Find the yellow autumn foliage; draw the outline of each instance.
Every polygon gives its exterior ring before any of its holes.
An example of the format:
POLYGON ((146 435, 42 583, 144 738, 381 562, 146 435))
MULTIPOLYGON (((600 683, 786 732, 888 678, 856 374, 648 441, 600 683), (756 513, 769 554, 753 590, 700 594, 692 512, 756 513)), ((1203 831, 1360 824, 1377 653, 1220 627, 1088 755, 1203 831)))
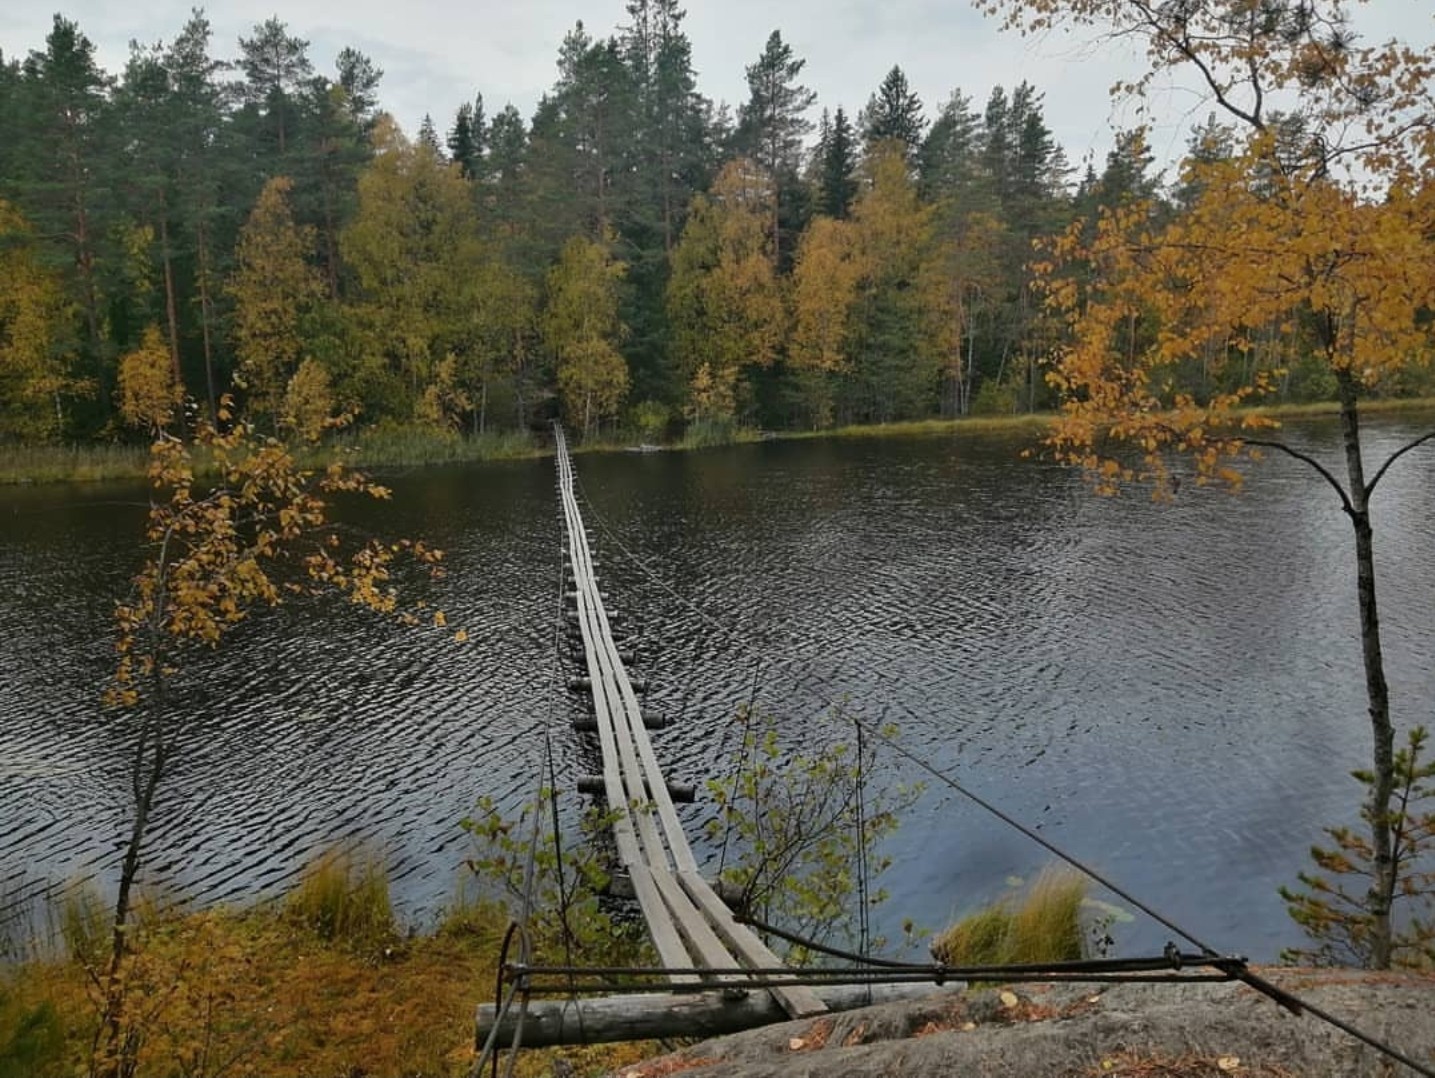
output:
POLYGON ((774 268, 770 223, 775 190, 770 177, 754 162, 739 157, 725 164, 707 194, 694 197, 688 222, 673 255, 673 271, 666 297, 678 363, 690 381, 688 414, 695 418, 723 420, 732 419, 738 404, 738 390, 743 371, 771 366, 776 359, 788 324, 782 286, 774 268))
POLYGON ((624 264, 611 258, 607 245, 576 236, 564 246, 559 261, 547 274, 547 300, 539 323, 544 344, 557 361, 558 385, 566 413, 587 435, 598 420, 615 414, 627 392, 629 382, 627 365, 617 347, 626 332, 618 312, 618 284, 625 272, 624 264))
POLYGON ((154 433, 165 430, 173 417, 175 408, 183 400, 183 390, 174 375, 173 362, 168 345, 158 326, 150 325, 143 331, 140 347, 120 357, 117 390, 120 413, 127 425, 154 433))
POLYGON ((236 267, 226 285, 234 304, 231 333, 237 362, 236 374, 245 388, 250 409, 277 426, 286 385, 298 369, 303 349, 301 320, 323 294, 322 277, 306 260, 314 245, 313 230, 296 224, 289 202, 293 184, 288 177, 278 175, 265 184, 242 230, 236 250, 236 267))
POLYGON ((60 329, 67 311, 58 277, 42 265, 34 232, 16 208, 0 198, 0 438, 40 440, 55 436, 63 428, 65 399, 83 392, 86 387, 70 376, 74 355, 59 348, 60 329))
POLYGON ((301 363, 286 387, 281 410, 281 423, 304 442, 315 443, 322 437, 325 431, 337 425, 336 406, 330 378, 326 368, 313 358, 306 358, 301 363))

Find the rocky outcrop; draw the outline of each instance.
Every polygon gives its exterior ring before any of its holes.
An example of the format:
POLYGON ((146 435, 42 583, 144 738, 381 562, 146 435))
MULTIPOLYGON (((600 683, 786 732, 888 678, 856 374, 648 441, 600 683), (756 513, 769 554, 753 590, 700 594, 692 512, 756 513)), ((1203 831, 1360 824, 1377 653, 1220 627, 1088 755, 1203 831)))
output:
MULTIPOLYGON (((1145 984, 1026 985, 939 994, 914 1003, 890 1004, 721 1037, 619 1071, 620 1078, 658 1078, 679 1073, 689 1078, 923 1078, 1014 1076, 1021 1078, 1226 1078, 1359 1078, 1416 1074, 1313 1015, 1293 1015, 1251 988, 1239 983, 1145 984)), ((1262 971, 1274 983, 1396 1048, 1427 1067, 1435 1068, 1435 977, 1285 969, 1262 971)))

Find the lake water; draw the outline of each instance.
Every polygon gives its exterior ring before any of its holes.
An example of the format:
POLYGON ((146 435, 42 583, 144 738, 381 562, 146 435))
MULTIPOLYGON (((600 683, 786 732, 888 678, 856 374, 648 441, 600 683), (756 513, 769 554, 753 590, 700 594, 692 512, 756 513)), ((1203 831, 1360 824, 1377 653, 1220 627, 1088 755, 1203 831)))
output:
MULTIPOLYGON (((672 723, 653 740, 673 779, 698 783, 729 774, 738 739, 732 716, 747 699, 776 715, 793 745, 852 737, 827 705, 897 726, 902 746, 1086 861, 1219 948, 1267 960, 1298 939, 1275 890, 1301 870, 1322 825, 1355 820, 1360 788, 1346 773, 1369 758, 1348 525, 1331 493, 1304 468, 1279 457, 1257 465, 1243 495, 1184 489, 1176 505, 1152 505, 1142 493, 1098 500, 1066 469, 1020 458, 1021 439, 961 437, 767 443, 700 452, 580 456, 576 468, 602 576, 651 685, 647 703, 672 723)), ((560 517, 551 460, 387 474, 394 501, 349 513, 354 527, 427 538, 448 551, 448 578, 421 591, 470 635, 465 646, 436 631, 409 631, 332 604, 262 616, 186 676, 179 697, 184 724, 150 841, 152 877, 195 899, 239 901, 279 892, 318 850, 361 841, 384 854, 402 910, 416 921, 434 914, 454 891, 469 844, 457 823, 483 794, 512 806, 533 792, 548 734, 561 786, 596 766, 593 739, 572 733, 571 658, 557 643, 560 517)), ((127 720, 101 714, 96 699, 112 660, 108 615, 139 563, 143 486, 18 488, 0 494, 0 896, 7 911, 35 888, 83 878, 112 881, 128 807, 127 720)), ((1050 855, 931 779, 893 840, 881 923, 936 926, 1048 864, 1050 855)), ((1387 658, 1398 723, 1431 722, 1435 687, 1435 452, 1419 450, 1393 468, 1376 498, 1377 556, 1387 658)), ((1115 930, 1122 954, 1160 947, 1171 933, 1140 916, 1115 930)), ((1340 459, 1335 425, 1312 422, 1292 436, 1336 467, 1340 459)), ((898 784, 924 777, 903 757, 879 752, 874 783, 898 784)), ((1405 419, 1375 424, 1370 458, 1420 429, 1405 419)), ((718 851, 698 835, 711 806, 682 807, 700 860, 714 864, 718 851)))

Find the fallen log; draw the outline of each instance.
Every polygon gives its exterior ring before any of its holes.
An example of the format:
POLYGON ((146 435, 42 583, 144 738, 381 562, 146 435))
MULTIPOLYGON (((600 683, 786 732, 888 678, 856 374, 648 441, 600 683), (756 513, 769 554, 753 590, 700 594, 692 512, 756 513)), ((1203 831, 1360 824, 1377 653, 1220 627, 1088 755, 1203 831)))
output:
MULTIPOLYGON (((766 990, 714 991, 697 994, 640 994, 572 999, 531 999, 523 1018, 522 1043, 524 1047, 548 1047, 685 1037, 709 1037, 733 1033, 789 1020, 788 1014, 766 990)), ((906 984, 861 986, 823 986, 812 990, 833 1011, 850 1010, 870 1005, 915 1000, 962 985, 906 984)), ((483 1044, 491 1033, 498 1010, 494 1004, 482 1004, 477 1010, 477 1042, 483 1044)), ((511 1043, 518 1026, 519 1008, 516 1004, 507 1011, 499 1030, 498 1045, 511 1043)))

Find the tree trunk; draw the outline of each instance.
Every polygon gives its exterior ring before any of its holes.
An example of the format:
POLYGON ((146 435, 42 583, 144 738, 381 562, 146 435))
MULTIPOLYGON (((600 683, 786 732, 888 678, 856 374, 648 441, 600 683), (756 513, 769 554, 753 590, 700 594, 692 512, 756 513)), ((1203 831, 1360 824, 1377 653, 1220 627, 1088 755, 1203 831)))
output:
POLYGON ((1395 869, 1392 846, 1391 803, 1394 786, 1394 732, 1390 714, 1389 692, 1383 665, 1376 592, 1372 529, 1361 452, 1358 407, 1358 388, 1349 370, 1337 369, 1341 420, 1350 492, 1350 516, 1355 534, 1358 600, 1367 698, 1373 738, 1373 782, 1365 812, 1370 826, 1372 849, 1372 877, 1367 899, 1371 922, 1371 967, 1388 970, 1391 963, 1392 941, 1391 907, 1395 886, 1395 869))
MULTIPOLYGON (((127 1078, 135 1073, 137 1043, 134 1030, 126 1020, 127 983, 123 968, 130 949, 132 893, 140 868, 144 841, 158 786, 164 771, 166 751, 160 717, 154 716, 146 720, 137 745, 132 776, 135 811, 130 834, 125 846, 114 913, 111 953, 104 981, 105 998, 102 1019, 93 1047, 97 1050, 102 1036, 104 1052, 92 1051, 91 1072, 101 1078, 127 1078)), ((164 707, 161 699, 153 705, 158 709, 164 707)))
POLYGON ((197 279, 200 301, 200 317, 210 422, 218 430, 217 395, 214 370, 211 324, 212 315, 209 288, 209 255, 205 225, 201 220, 196 229, 199 264, 197 279))
POLYGON ((324 225, 323 234, 326 275, 330 299, 336 303, 339 299, 339 252, 337 246, 333 191, 326 175, 322 188, 324 225))
POLYGON ((161 193, 159 218, 162 262, 165 292, 166 315, 168 326, 169 347, 173 378, 177 387, 183 390, 184 383, 180 360, 179 333, 173 266, 165 200, 161 193))

